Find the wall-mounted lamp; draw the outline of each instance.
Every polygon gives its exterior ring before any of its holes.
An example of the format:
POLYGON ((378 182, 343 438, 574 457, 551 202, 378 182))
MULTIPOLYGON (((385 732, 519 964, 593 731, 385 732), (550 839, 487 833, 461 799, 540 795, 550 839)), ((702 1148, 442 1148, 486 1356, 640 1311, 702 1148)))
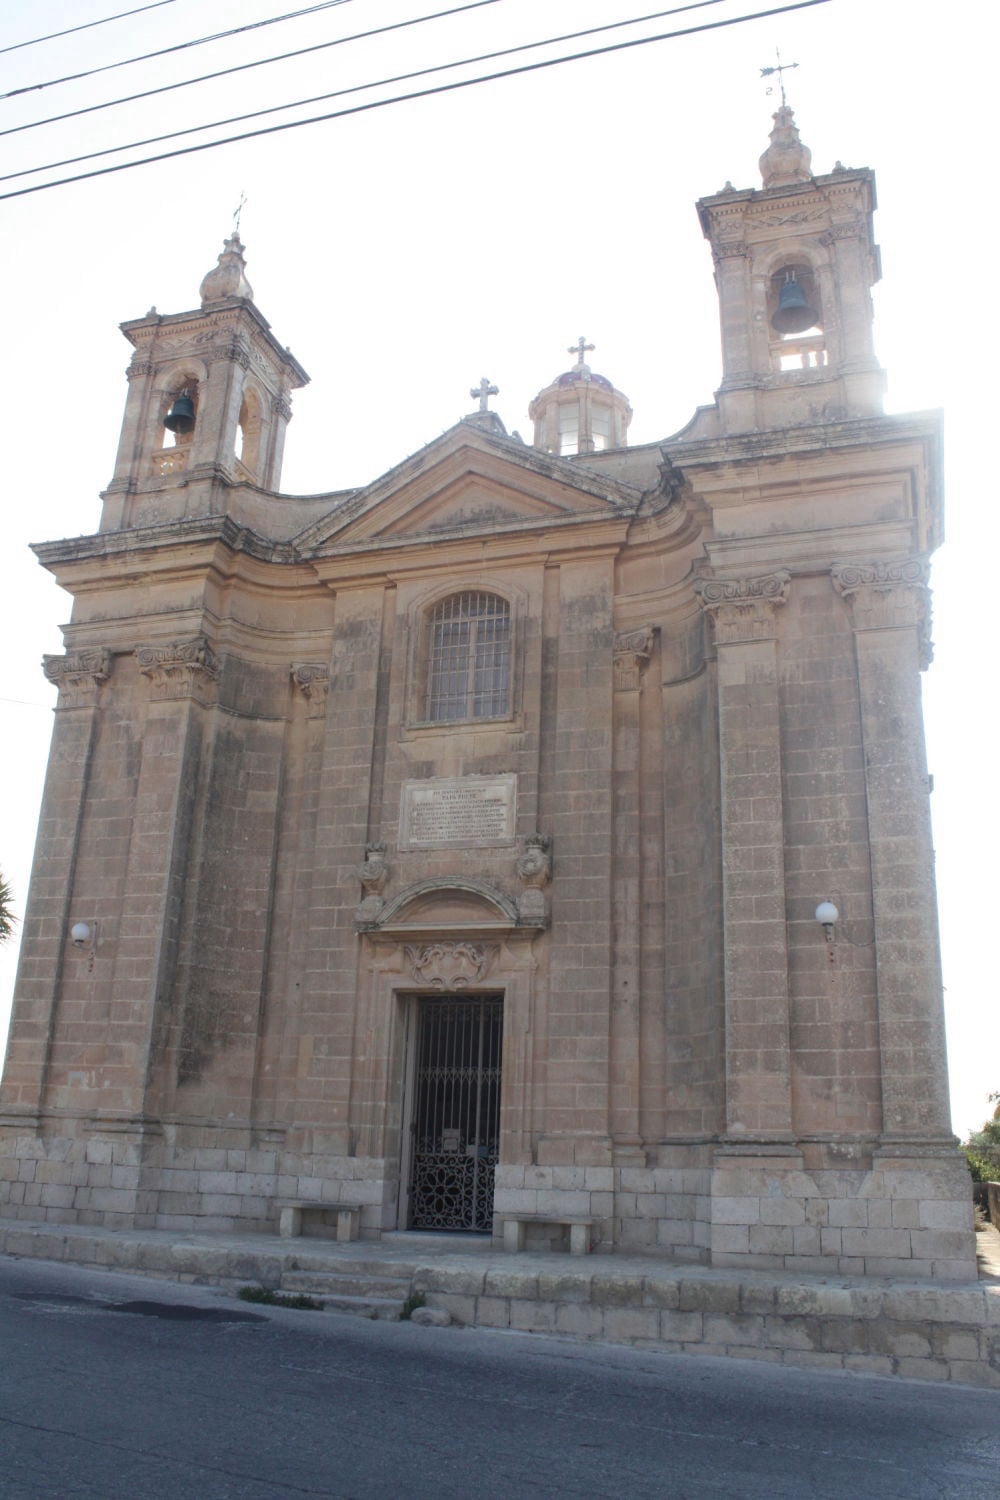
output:
POLYGON ((834 925, 839 919, 839 910, 832 901, 823 901, 815 909, 815 920, 822 925, 827 943, 832 943, 834 925))
POLYGON ((70 937, 75 947, 82 950, 92 946, 94 935, 94 930, 90 924, 83 921, 74 923, 70 931, 70 937))

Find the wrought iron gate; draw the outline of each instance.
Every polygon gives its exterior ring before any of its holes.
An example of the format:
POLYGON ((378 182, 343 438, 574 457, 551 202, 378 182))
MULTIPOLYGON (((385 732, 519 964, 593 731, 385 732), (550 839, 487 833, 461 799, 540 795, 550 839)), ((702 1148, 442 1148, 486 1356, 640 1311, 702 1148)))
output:
POLYGON ((503 1004, 500 997, 464 997, 460 1000, 437 996, 419 998, 414 1100, 410 1228, 489 1231, 492 1227, 494 1177, 498 1151, 503 1004))

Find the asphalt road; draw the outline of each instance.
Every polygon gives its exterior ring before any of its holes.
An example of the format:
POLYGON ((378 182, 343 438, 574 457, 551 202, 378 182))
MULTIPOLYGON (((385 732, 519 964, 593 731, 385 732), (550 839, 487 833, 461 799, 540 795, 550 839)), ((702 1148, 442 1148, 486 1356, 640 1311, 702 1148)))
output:
POLYGON ((0 1497, 7 1500, 265 1500, 309 1495, 375 1500, 573 1496, 596 1500, 821 1497, 993 1500, 1000 1494, 1000 1395, 967 1388, 575 1344, 545 1337, 375 1323, 335 1314, 255 1308, 208 1289, 0 1257, 0 1497))

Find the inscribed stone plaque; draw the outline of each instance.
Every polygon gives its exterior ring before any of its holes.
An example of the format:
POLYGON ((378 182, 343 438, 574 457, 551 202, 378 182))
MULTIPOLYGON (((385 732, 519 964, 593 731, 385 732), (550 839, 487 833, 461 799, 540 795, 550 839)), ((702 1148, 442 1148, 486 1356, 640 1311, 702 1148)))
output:
POLYGON ((453 778, 432 778, 405 782, 402 790, 399 839, 399 849, 484 847, 514 843, 515 833, 516 774, 496 776, 471 775, 453 778))

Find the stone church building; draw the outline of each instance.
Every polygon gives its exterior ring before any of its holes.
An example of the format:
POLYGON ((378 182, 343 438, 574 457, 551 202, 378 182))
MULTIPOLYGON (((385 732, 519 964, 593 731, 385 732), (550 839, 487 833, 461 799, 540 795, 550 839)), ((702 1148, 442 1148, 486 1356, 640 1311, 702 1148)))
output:
POLYGON ((0 1107, 0 1213, 38 1221, 144 1227, 273 1230, 288 1204, 350 1204, 363 1239, 405 1230, 491 1231, 511 1244, 564 1243, 584 1223, 595 1246, 726 1266, 962 1278, 976 1274, 969 1179, 950 1131, 920 684, 928 653, 927 559, 941 538, 941 434, 938 414, 885 416, 869 289, 879 276, 873 172, 841 166, 816 177, 789 110, 780 109, 755 189, 726 189, 698 203, 720 297, 723 379, 714 401, 662 442, 628 447, 629 400, 586 362, 589 346, 532 403, 533 442, 508 434, 481 387, 480 409, 366 487, 299 499, 278 489, 291 393, 309 378, 255 306, 237 233, 202 283, 198 309, 125 322, 132 355, 121 443, 98 534, 38 545, 37 557, 75 601, 64 654, 44 661, 59 698, 0 1107))

